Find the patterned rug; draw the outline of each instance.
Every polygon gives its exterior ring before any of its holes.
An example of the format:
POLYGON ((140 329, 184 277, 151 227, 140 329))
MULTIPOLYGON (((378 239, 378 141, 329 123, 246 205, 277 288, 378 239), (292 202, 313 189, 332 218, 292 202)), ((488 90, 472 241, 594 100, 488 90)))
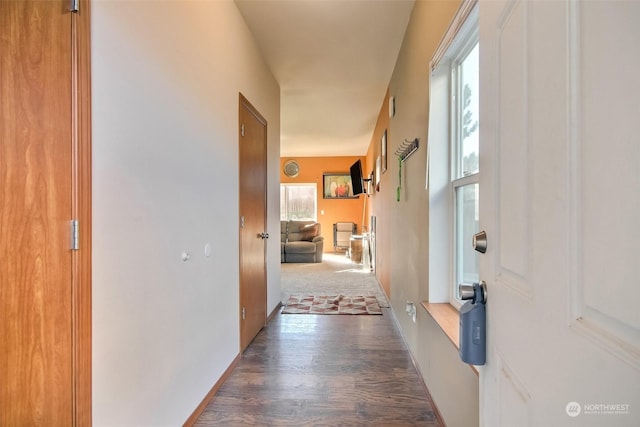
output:
POLYGON ((334 295, 330 296, 292 296, 288 299, 284 308, 281 314, 350 314, 354 315, 361 314, 381 315, 382 311, 375 296, 355 296, 334 295))
POLYGON ((357 295, 376 296, 380 307, 389 307, 386 296, 374 273, 355 264, 343 254, 324 253, 322 263, 281 263, 281 301, 284 306, 291 295, 301 296, 306 295, 357 295))

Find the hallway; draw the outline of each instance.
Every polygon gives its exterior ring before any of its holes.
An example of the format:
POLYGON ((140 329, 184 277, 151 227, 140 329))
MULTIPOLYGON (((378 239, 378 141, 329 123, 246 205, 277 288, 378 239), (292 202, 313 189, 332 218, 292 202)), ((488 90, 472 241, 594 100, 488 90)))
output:
POLYGON ((384 315, 276 315, 249 346, 236 368, 200 417, 195 426, 376 426, 440 426, 431 401, 418 375, 389 309, 383 308, 384 315))

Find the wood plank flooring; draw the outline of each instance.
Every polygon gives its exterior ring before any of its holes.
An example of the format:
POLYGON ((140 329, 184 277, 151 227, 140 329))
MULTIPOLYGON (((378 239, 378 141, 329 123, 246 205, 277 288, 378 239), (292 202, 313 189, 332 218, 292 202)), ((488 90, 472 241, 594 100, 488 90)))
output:
POLYGON ((417 373, 389 309, 383 309, 384 315, 316 315, 278 314, 258 335, 246 350, 234 371, 196 422, 195 426, 441 426, 428 395, 417 373))

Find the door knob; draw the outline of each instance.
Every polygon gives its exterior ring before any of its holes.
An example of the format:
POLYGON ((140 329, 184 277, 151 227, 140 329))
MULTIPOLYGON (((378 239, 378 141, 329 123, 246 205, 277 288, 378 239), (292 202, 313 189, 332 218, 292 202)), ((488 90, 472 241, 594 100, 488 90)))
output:
POLYGON ((485 281, 480 281, 479 283, 467 284, 463 283, 458 285, 459 294, 461 300, 472 300, 473 303, 486 303, 487 299, 487 287, 485 281))
POLYGON ((485 231, 481 231, 473 235, 472 243, 473 247, 476 251, 481 253, 485 253, 487 248, 487 236, 485 231))
POLYGON ((473 300, 475 296, 475 293, 474 288, 472 284, 459 284, 458 287, 460 298, 462 300, 473 300))
POLYGON ((269 234, 265 232, 262 233, 257 236, 259 237, 264 240, 264 239, 268 239, 269 238, 269 234))

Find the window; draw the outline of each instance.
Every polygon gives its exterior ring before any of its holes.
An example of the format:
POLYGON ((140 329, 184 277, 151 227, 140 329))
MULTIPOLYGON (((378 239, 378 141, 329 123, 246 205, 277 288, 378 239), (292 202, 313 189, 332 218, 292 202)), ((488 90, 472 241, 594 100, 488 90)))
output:
POLYGON ((280 189, 280 220, 317 220, 317 185, 315 184, 281 184, 280 189))
POLYGON ((453 128, 451 132, 450 151, 452 159, 451 198, 453 202, 454 246, 454 284, 453 295, 459 300, 458 283, 471 283, 479 281, 477 256, 471 245, 472 236, 479 231, 479 90, 479 45, 476 36, 470 38, 467 49, 461 50, 461 54, 452 62, 451 69, 452 92, 451 97, 451 113, 453 128))
POLYGON ((479 69, 478 10, 475 0, 464 0, 458 13, 431 61, 428 154, 428 170, 427 185, 429 192, 429 301, 434 302, 449 302, 458 308, 461 304, 458 293, 458 284, 479 281, 478 258, 472 247, 472 236, 479 231, 479 199, 480 195, 479 176, 479 69))

